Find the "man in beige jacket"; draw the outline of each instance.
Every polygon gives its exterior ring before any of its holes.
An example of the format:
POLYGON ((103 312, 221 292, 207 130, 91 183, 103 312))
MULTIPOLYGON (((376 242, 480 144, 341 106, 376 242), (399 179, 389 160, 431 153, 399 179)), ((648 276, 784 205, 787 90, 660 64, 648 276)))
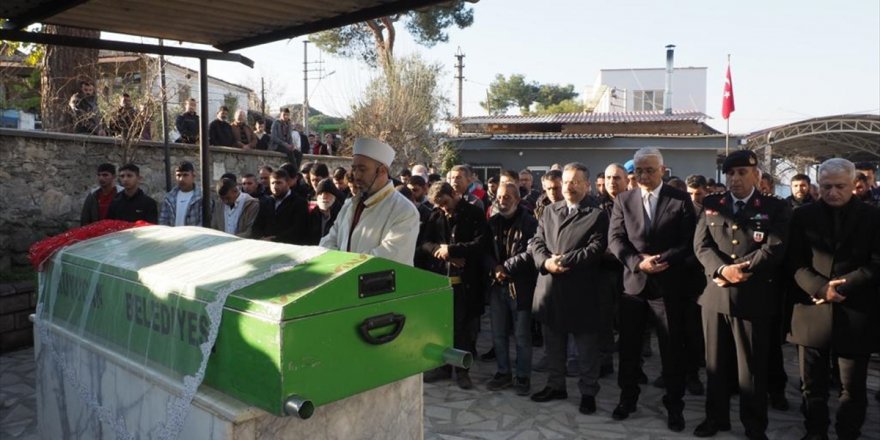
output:
POLYGON ((239 189, 236 182, 230 179, 222 179, 215 187, 222 203, 214 203, 211 218, 211 228, 244 238, 250 238, 252 234, 252 227, 259 210, 259 201, 239 189))

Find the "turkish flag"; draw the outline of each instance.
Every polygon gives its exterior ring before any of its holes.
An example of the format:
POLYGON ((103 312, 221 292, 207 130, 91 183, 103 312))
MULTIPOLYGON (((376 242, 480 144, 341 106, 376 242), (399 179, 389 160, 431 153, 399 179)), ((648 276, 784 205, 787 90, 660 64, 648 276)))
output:
POLYGON ((732 81, 730 69, 730 65, 728 63, 725 81, 723 95, 723 100, 721 114, 724 119, 729 119, 730 114, 735 111, 735 110, 732 81))

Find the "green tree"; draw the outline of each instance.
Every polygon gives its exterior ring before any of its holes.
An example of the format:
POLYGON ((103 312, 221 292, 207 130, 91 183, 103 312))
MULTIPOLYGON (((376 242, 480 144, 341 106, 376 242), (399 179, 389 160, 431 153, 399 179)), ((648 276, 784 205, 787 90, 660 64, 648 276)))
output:
POLYGON ((397 163, 405 166, 418 162, 432 162, 437 140, 432 127, 444 112, 447 101, 441 94, 438 86, 440 70, 439 64, 427 64, 417 55, 394 60, 395 68, 374 79, 369 85, 362 96, 352 107, 352 111, 348 121, 348 132, 353 137, 371 137, 383 140, 397 150, 397 163))
POLYGON ((510 107, 518 106, 522 114, 527 113, 530 105, 537 99, 540 88, 538 84, 534 82, 526 82, 524 75, 520 74, 513 74, 508 78, 501 74, 497 74, 494 81, 490 84, 486 102, 481 102, 480 105, 492 114, 505 114, 510 107))
POLYGON ((418 43, 427 47, 432 47, 436 44, 448 41, 447 29, 454 25, 460 28, 465 28, 473 24, 473 9, 465 4, 474 3, 478 0, 457 0, 444 4, 411 11, 401 14, 383 17, 318 33, 311 36, 310 40, 324 51, 344 57, 361 59, 371 66, 379 66, 388 69, 394 59, 393 52, 396 37, 397 27, 401 23, 418 43))
POLYGON ((574 85, 570 84, 566 85, 550 84, 543 84, 539 87, 537 99, 535 101, 541 105, 547 107, 559 104, 567 100, 571 100, 579 95, 574 90, 574 85))
POLYGON ((534 113, 539 115, 550 114, 568 113, 585 112, 585 105, 581 102, 574 99, 568 99, 545 107, 543 104, 538 104, 535 112, 534 113))
POLYGON ((231 120, 235 113, 238 108, 238 97, 231 93, 226 93, 223 98, 223 105, 227 107, 230 119, 231 120))
POLYGON ((536 102, 538 106, 538 113, 546 113, 553 108, 560 108, 565 109, 574 108, 578 104, 573 101, 577 94, 574 90, 574 85, 540 84, 534 81, 527 81, 523 74, 513 74, 508 78, 499 73, 489 87, 487 100, 479 104, 491 114, 505 114, 510 107, 518 107, 521 114, 529 114, 531 105, 536 102))
MULTIPOLYGON (((98 73, 98 60, 99 50, 53 45, 47 45, 41 64, 41 115, 44 129, 55 131, 72 131, 74 122, 67 105, 71 96, 80 90, 79 81, 84 80, 96 81, 98 73)), ((94 30, 52 25, 46 25, 43 30, 47 34, 62 35, 96 39, 100 38, 100 31, 94 30)))

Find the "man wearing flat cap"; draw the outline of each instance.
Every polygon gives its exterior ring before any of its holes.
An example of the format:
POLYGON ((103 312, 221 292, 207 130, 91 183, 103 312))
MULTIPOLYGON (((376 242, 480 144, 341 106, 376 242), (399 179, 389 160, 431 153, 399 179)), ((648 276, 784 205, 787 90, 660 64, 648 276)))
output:
POLYGON ((694 250, 707 278, 707 285, 699 300, 702 309, 703 325, 706 342, 706 366, 707 372, 706 419, 693 431, 696 437, 710 437, 721 431, 730 430, 728 377, 738 377, 740 393, 740 418, 749 439, 766 439, 767 417, 767 357, 771 335, 771 320, 778 302, 777 278, 784 257, 786 234, 791 212, 787 203, 771 195, 762 194, 756 189, 760 181, 757 158, 752 151, 742 150, 730 154, 723 163, 723 171, 726 175, 728 191, 705 196, 694 239, 694 250), (734 358, 737 371, 731 371, 734 358))
POLYGON ((351 182, 355 195, 346 200, 336 220, 330 230, 320 241, 321 247, 371 255, 385 258, 412 266, 420 224, 418 212, 412 202, 395 190, 389 176, 389 169, 395 157, 395 153, 391 146, 375 139, 358 138, 353 145, 353 159, 351 171, 351 182))

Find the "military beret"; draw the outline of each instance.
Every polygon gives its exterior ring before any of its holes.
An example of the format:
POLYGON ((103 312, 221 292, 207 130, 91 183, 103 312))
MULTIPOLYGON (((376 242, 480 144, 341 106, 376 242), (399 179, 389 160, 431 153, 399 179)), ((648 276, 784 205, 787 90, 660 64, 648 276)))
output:
POLYGON ((724 160, 722 167, 722 172, 727 173, 731 168, 747 166, 757 166, 758 162, 757 157, 753 151, 749 150, 740 150, 730 153, 724 160))

